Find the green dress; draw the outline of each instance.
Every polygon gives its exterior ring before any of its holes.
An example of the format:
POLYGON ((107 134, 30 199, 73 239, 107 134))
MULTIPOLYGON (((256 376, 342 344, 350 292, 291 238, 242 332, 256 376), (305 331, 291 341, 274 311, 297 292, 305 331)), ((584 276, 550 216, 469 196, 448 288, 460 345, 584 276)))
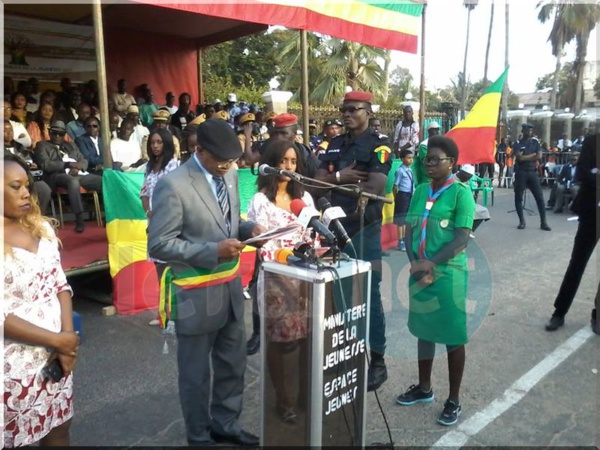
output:
MULTIPOLYGON (((426 287, 422 287, 410 276, 409 281, 410 308, 408 326, 411 333, 422 340, 449 345, 461 345, 467 343, 466 302, 468 275, 467 256, 464 250, 452 258, 434 269, 434 283, 426 287)), ((472 228, 475 206, 470 188, 456 180, 435 202, 428 219, 425 255, 431 257, 439 252, 443 247, 454 239, 454 228, 472 228)), ((410 205, 406 222, 413 230, 412 249, 417 258, 422 220, 428 195, 429 184, 422 184, 417 187, 410 205)))
POLYGON ((413 164, 411 165, 411 169, 413 173, 415 182, 415 187, 422 183, 429 183, 430 179, 427 174, 426 168, 424 164, 424 160, 427 155, 428 149, 428 139, 420 143, 415 152, 414 157, 413 164))

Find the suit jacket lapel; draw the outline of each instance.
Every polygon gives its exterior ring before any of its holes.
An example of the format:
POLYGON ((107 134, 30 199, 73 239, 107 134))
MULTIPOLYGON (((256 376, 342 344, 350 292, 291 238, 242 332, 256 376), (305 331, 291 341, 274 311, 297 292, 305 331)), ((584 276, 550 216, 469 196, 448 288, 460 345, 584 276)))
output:
POLYGON ((208 182, 204 174, 200 170, 200 169, 192 157, 187 163, 188 168, 188 172, 192 181, 192 186, 201 200, 206 206, 215 219, 218 225, 227 236, 229 234, 223 214, 211 187, 208 182))

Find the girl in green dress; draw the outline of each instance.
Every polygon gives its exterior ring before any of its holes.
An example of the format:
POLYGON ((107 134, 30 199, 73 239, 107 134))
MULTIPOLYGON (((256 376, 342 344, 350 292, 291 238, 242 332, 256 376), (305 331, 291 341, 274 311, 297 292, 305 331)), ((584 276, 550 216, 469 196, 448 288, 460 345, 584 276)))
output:
POLYGON ((458 148, 450 138, 435 135, 428 141, 428 153, 424 161, 431 184, 420 184, 414 193, 407 216, 406 243, 407 254, 411 263, 409 284, 410 306, 408 326, 411 333, 418 338, 418 351, 419 383, 410 387, 406 392, 398 396, 397 403, 404 405, 433 402, 434 396, 431 387, 431 374, 436 343, 446 344, 448 352, 448 360, 450 393, 438 422, 443 425, 452 425, 456 423, 461 412, 459 393, 465 361, 465 350, 464 345, 467 341, 466 302, 468 273, 466 248, 473 223, 475 204, 469 188, 454 177, 453 169, 458 159, 458 148))

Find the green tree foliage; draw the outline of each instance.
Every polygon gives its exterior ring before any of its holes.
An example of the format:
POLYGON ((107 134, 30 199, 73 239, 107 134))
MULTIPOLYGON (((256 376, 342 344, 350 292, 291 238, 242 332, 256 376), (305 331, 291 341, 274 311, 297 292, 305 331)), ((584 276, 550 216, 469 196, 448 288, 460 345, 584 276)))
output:
POLYGON ((579 2, 572 0, 545 0, 538 3, 540 10, 538 19, 543 23, 553 18, 553 27, 548 39, 552 45, 552 53, 557 59, 553 82, 551 104, 551 108, 555 106, 555 99, 558 93, 558 86, 560 79, 560 60, 565 45, 572 40, 576 40, 576 57, 572 68, 576 78, 568 97, 568 106, 572 106, 577 113, 581 108, 583 93, 583 80, 587 54, 587 50, 590 34, 600 20, 600 5, 596 2, 579 2))
MULTIPOLYGON (((385 82, 384 68, 380 65, 388 55, 384 50, 364 45, 312 33, 308 33, 309 97, 311 104, 322 105, 329 105, 337 103, 343 97, 346 86, 372 92, 377 96, 383 97, 385 82)), ((295 100, 300 99, 301 75, 300 47, 299 32, 290 30, 280 33, 281 44, 277 52, 277 62, 280 69, 282 88, 293 91, 295 100)))
POLYGON ((248 102, 259 102, 261 94, 269 89, 269 82, 277 73, 277 68, 274 63, 277 40, 273 34, 264 32, 243 37, 236 40, 226 42, 206 48, 203 54, 203 74, 205 94, 208 101, 212 101, 216 98, 224 99, 228 92, 237 92, 239 100, 244 100, 248 102))
MULTIPOLYGON (((555 108, 560 109, 571 106, 573 100, 574 90, 573 76, 574 64, 570 61, 562 66, 558 73, 558 81, 555 108)), ((535 89, 539 91, 547 89, 552 89, 554 85, 554 81, 555 73, 550 73, 538 78, 535 89)))
MULTIPOLYGON (((473 106, 484 94, 487 88, 483 79, 473 83, 467 80, 466 87, 467 96, 466 101, 466 110, 469 111, 473 106)), ((451 85, 448 86, 440 90, 439 95, 444 101, 451 101, 457 103, 456 99, 459 98, 462 91, 464 77, 460 71, 456 78, 451 80, 451 85)), ((507 89, 508 95, 508 105, 509 109, 516 109, 518 106, 518 96, 509 89, 507 89)), ((429 105, 426 109, 430 110, 429 105)))

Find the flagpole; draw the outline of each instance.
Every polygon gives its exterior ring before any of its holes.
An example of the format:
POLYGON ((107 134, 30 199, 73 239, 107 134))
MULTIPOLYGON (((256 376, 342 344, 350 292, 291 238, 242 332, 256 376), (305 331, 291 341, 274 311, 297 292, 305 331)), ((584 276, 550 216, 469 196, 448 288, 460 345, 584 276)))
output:
MULTIPOLYGON (((502 98, 502 120, 504 124, 504 136, 508 135, 510 130, 509 126, 507 113, 508 111, 508 82, 505 82, 503 89, 502 98)), ((509 63, 509 0, 505 0, 505 69, 508 67, 509 63)))
POLYGON ((420 140, 424 140, 424 128, 425 100, 425 41, 426 19, 427 0, 424 0, 423 4, 422 15, 421 47, 421 64, 420 85, 419 100, 420 104, 419 113, 419 118, 420 140))
POLYGON ((112 156, 110 150, 111 133, 109 127, 109 115, 108 100, 105 51, 103 29, 102 7, 101 0, 94 0, 92 6, 96 52, 97 76, 99 92, 100 122, 100 131, 103 143, 103 151, 102 155, 104 168, 108 169, 112 168, 112 156))

